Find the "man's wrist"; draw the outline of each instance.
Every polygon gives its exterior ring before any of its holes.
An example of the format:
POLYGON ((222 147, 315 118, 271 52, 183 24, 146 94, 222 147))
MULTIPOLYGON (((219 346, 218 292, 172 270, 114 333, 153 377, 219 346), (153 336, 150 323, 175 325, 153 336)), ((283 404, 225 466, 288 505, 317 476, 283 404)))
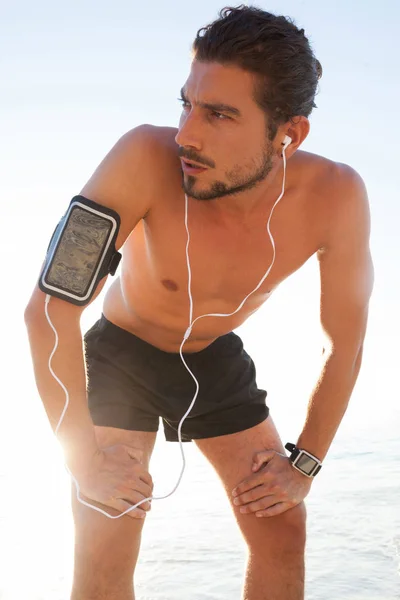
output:
POLYGON ((58 435, 60 441, 62 446, 66 465, 73 475, 78 478, 86 474, 94 457, 100 451, 98 446, 93 427, 92 430, 77 430, 73 432, 69 428, 68 436, 58 435))

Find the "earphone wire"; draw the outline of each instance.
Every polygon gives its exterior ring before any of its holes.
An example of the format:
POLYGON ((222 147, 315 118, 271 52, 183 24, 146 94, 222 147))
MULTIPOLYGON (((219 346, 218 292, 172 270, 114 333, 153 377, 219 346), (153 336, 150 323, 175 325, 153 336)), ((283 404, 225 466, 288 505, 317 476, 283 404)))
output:
MULTIPOLYGON (((176 491, 182 479, 186 465, 186 459, 184 454, 181 430, 185 420, 192 410, 197 398, 199 390, 199 382, 185 361, 182 350, 192 331, 193 325, 199 320, 206 317, 227 317, 232 316, 240 310, 251 295, 259 289, 269 274, 275 261, 276 251, 274 239, 270 230, 270 223, 275 207, 284 195, 286 178, 286 158, 285 153, 286 147, 285 145, 282 152, 283 160, 283 170, 282 191, 272 208, 266 227, 270 238, 273 251, 272 262, 256 287, 248 294, 234 311, 230 313, 210 313, 198 316, 193 320, 194 305, 191 288, 192 274, 189 251, 190 241, 190 234, 188 222, 188 199, 185 193, 185 227, 187 236, 186 249, 186 257, 188 277, 189 319, 189 325, 186 330, 180 346, 179 354, 185 367, 192 377, 196 386, 196 391, 186 412, 179 423, 177 433, 182 459, 182 467, 176 483, 172 490, 167 494, 162 496, 151 496, 144 499, 117 515, 112 515, 94 505, 87 502, 80 496, 80 487, 78 482, 67 466, 65 466, 77 489, 77 499, 84 505, 112 519, 120 518, 138 507, 146 501, 166 499, 176 491)), ((54 432, 56 437, 70 402, 69 393, 65 385, 57 376, 52 367, 52 359, 58 347, 59 339, 57 331, 49 316, 48 307, 51 296, 47 294, 45 300, 45 314, 48 322, 55 336, 55 343, 48 361, 48 367, 52 376, 64 391, 66 399, 63 411, 54 432)))

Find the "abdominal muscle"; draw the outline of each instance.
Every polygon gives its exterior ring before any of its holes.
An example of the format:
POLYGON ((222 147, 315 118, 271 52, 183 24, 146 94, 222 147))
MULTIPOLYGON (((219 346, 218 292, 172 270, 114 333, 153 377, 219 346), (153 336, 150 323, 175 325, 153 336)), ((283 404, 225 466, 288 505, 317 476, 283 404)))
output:
MULTIPOLYGON (((166 257, 167 264, 174 263, 174 267, 163 271, 171 274, 170 277, 160 277, 143 239, 144 234, 142 229, 128 239, 125 245, 120 276, 113 283, 105 296, 103 312, 108 320, 156 347, 167 352, 179 352, 184 335, 190 323, 190 305, 188 291, 188 271, 184 252, 179 263, 171 257, 166 257)), ((227 317, 206 317, 199 319, 194 325, 190 337, 186 340, 182 352, 187 353, 198 352, 211 344, 214 340, 240 326, 251 314, 257 310, 270 294, 257 292, 247 300, 243 308, 234 315, 227 317)), ((228 314, 234 312, 247 294, 243 292, 241 297, 232 301, 225 300, 229 294, 217 295, 212 289, 212 273, 206 282, 202 276, 200 281, 192 280, 193 314, 193 322, 198 316, 214 313, 228 314), (210 286, 209 295, 206 287, 210 286)), ((257 281, 248 284, 248 294, 257 285, 257 281)))
MULTIPOLYGON (((182 292, 172 298, 165 300, 165 293, 158 289, 159 296, 155 297, 155 290, 139 285, 132 281, 126 283, 119 277, 109 289, 105 298, 103 312, 106 318, 116 325, 128 331, 147 342, 166 352, 179 352, 185 333, 189 325, 189 297, 182 292)), ((207 347, 217 338, 240 326, 255 309, 242 310, 230 317, 206 317, 199 319, 194 325, 190 337, 186 340, 182 350, 185 353, 197 352, 207 347)), ((237 307, 228 306, 225 302, 212 306, 197 306, 193 320, 198 316, 210 313, 220 313, 225 314, 234 312, 237 307)))

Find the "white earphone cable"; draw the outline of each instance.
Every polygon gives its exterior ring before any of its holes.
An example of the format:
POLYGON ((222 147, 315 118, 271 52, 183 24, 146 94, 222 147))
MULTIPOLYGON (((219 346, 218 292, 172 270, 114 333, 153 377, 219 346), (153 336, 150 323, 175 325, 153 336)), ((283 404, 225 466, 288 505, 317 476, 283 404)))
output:
MULTIPOLYGON (((226 314, 222 313, 211 313, 198 316, 193 322, 193 300, 191 290, 191 285, 192 277, 189 252, 190 238, 190 234, 188 224, 188 199, 185 193, 185 226, 187 235, 186 252, 186 258, 188 274, 189 318, 189 325, 184 335, 179 351, 181 359, 185 367, 192 377, 196 386, 196 390, 190 405, 186 412, 183 416, 178 426, 178 437, 182 459, 182 468, 176 484, 170 492, 163 496, 153 496, 146 498, 132 506, 120 514, 114 516, 99 508, 87 502, 80 497, 80 488, 78 482, 69 469, 67 465, 65 466, 77 489, 77 498, 79 502, 92 509, 112 519, 116 519, 121 517, 138 507, 145 502, 151 500, 158 500, 167 498, 175 492, 181 481, 185 469, 186 463, 181 433, 182 425, 194 406, 199 390, 199 383, 187 364, 183 356, 182 351, 184 345, 190 336, 194 323, 200 319, 207 317, 228 317, 237 313, 243 306, 249 297, 260 288, 268 275, 275 261, 276 250, 274 240, 270 230, 270 223, 274 209, 283 196, 285 191, 286 169, 286 165, 285 146, 282 153, 283 157, 283 175, 282 190, 280 195, 273 205, 267 224, 267 229, 271 242, 273 250, 273 257, 270 265, 258 284, 244 299, 236 309, 235 311, 226 314)), ((48 310, 48 305, 50 301, 50 295, 46 295, 45 302, 45 313, 47 320, 55 335, 55 343, 47 364, 52 375, 64 391, 66 399, 63 410, 55 431, 56 436, 63 420, 69 404, 69 393, 66 387, 60 379, 56 375, 51 365, 52 359, 58 347, 59 340, 57 331, 50 318, 48 310)))

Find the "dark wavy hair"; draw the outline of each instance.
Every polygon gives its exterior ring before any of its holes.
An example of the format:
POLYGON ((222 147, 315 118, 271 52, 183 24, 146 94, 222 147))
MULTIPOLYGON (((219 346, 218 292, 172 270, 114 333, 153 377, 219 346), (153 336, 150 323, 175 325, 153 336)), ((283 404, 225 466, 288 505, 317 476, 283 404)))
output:
POLYGON ((255 7, 241 5, 237 7, 225 7, 219 13, 219 18, 198 31, 193 44, 193 54, 195 59, 202 62, 216 62, 228 65, 235 65, 257 76, 254 91, 254 98, 256 102, 269 118, 268 127, 269 140, 274 140, 279 125, 301 115, 308 117, 316 106, 314 99, 317 92, 318 81, 322 75, 322 66, 315 56, 303 29, 299 30, 292 19, 282 16, 278 16, 255 7))

